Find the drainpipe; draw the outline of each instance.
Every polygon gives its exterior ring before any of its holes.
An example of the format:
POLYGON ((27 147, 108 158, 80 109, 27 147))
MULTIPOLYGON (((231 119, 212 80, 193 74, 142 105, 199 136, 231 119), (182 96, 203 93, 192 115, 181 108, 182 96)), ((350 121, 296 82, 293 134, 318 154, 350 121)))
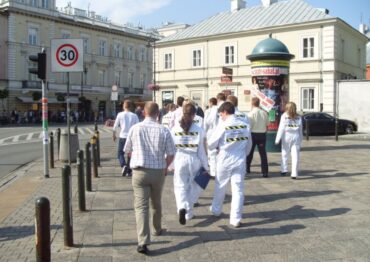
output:
POLYGON ((324 83, 323 76, 323 42, 324 44, 323 37, 323 27, 321 24, 320 31, 320 37, 321 41, 320 50, 320 78, 321 80, 319 84, 320 96, 319 94, 320 100, 319 98, 320 104, 319 103, 320 108, 320 112, 324 111, 323 110, 323 81, 324 83))

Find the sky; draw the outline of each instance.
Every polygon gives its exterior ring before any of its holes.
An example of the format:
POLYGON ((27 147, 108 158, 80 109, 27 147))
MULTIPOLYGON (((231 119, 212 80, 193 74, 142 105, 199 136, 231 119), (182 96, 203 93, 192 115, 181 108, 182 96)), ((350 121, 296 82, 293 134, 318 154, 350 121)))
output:
MULTIPOLYGON (((56 0, 57 7, 66 7, 68 2, 71 2, 72 6, 77 8, 94 11, 98 14, 106 17, 112 21, 121 24, 129 23, 135 26, 141 26, 145 28, 162 27, 166 22, 183 23, 192 25, 220 12, 228 11, 230 8, 230 0, 106 0, 102 1, 82 0, 56 0)), ((363 23, 370 25, 370 0, 304 0, 308 3, 317 8, 325 8, 329 10, 331 15, 342 19, 355 28, 358 29, 361 19, 363 23)), ((260 0, 246 0, 247 6, 253 6, 260 5, 260 0)))

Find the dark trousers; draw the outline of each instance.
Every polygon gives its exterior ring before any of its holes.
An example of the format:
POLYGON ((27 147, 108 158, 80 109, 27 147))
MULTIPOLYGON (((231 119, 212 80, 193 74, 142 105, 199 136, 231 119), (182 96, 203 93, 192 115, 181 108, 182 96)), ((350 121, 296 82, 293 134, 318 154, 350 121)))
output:
POLYGON ((124 156, 124 152, 123 150, 126 142, 126 138, 119 138, 118 150, 117 154, 118 152, 118 159, 120 163, 121 168, 122 167, 126 165, 125 157, 124 156))
POLYGON ((268 173, 268 163, 266 151, 266 133, 252 133, 252 147, 250 152, 248 156, 247 157, 247 171, 251 172, 250 171, 250 168, 252 160, 253 160, 253 156, 256 145, 257 145, 259 153, 261 160, 261 173, 267 175, 268 173))

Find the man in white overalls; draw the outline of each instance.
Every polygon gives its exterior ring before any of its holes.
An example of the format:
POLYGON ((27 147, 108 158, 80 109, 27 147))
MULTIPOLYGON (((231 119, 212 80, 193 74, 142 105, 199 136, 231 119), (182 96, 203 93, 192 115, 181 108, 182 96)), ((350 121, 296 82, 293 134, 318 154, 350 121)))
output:
POLYGON ((237 119, 239 119, 244 122, 250 127, 250 122, 248 116, 244 113, 240 111, 239 112, 238 105, 238 98, 236 96, 230 95, 227 97, 227 101, 232 103, 233 104, 235 108, 235 112, 234 114, 237 119))
POLYGON ((217 172, 215 182, 215 187, 213 200, 210 209, 213 215, 217 216, 221 215, 224 200, 228 183, 231 182, 232 197, 230 215, 230 224, 235 227, 239 227, 242 216, 242 211, 244 199, 244 180, 246 164, 246 157, 252 146, 250 128, 243 121, 236 119, 234 115, 235 109, 231 102, 224 102, 219 109, 221 119, 208 142, 208 148, 211 150, 218 150, 219 152, 217 156, 217 172))

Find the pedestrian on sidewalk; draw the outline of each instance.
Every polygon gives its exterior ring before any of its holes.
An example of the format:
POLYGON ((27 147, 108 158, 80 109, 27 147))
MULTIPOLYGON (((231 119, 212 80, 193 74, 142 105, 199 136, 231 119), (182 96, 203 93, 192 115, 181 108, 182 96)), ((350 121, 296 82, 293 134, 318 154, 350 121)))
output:
MULTIPOLYGON (((125 100, 123 103, 123 111, 118 114, 114 123, 113 130, 113 141, 116 141, 116 129, 120 128, 117 156, 121 166, 122 170, 122 176, 128 176, 132 173, 129 167, 129 163, 126 162, 124 154, 124 148, 126 141, 128 133, 131 127, 139 122, 138 116, 130 111, 133 104, 131 100, 125 100)), ((127 161, 129 162, 129 157, 127 161)))
POLYGON ((180 121, 171 131, 177 151, 174 160, 174 190, 177 208, 177 212, 179 215, 179 221, 182 225, 186 224, 186 221, 193 218, 193 206, 198 199, 200 194, 203 190, 193 179, 202 166, 207 172, 209 171, 207 157, 205 150, 205 137, 203 129, 197 125, 194 121, 196 114, 196 107, 190 103, 183 106, 183 115, 180 121))
POLYGON ((235 109, 232 103, 228 102, 224 102, 219 109, 220 115, 220 121, 208 142, 208 148, 211 150, 218 150, 219 152, 217 156, 217 171, 215 181, 214 196, 210 210, 214 216, 220 216, 222 212, 222 208, 226 192, 227 186, 230 181, 232 194, 230 216, 230 224, 234 227, 239 227, 242 216, 242 210, 244 203, 244 187, 245 165, 245 159, 251 148, 251 136, 249 126, 239 119, 234 116, 235 109))
POLYGON ((261 161, 261 168, 262 176, 266 178, 268 177, 268 162, 266 150, 266 139, 267 127, 269 123, 267 112, 260 108, 260 100, 256 97, 252 97, 252 109, 248 116, 250 121, 250 125, 252 134, 252 147, 249 154, 247 158, 247 173, 251 173, 251 163, 253 159, 254 150, 257 145, 261 161))
POLYGON ((302 121, 301 117, 297 114, 296 105, 293 101, 286 104, 285 111, 281 118, 275 142, 275 144, 279 144, 281 139, 282 145, 282 149, 281 158, 282 156, 281 165, 281 175, 286 176, 288 169, 288 161, 289 153, 291 153, 292 163, 292 167, 291 178, 296 179, 298 175, 299 163, 299 157, 302 139, 303 138, 302 125, 302 121))
POLYGON ((168 167, 174 159, 176 149, 170 132, 167 128, 158 123, 157 120, 159 113, 159 106, 154 102, 146 102, 144 109, 145 120, 131 127, 128 135, 124 151, 131 156, 130 166, 133 170, 132 184, 134 193, 134 206, 137 226, 138 244, 137 250, 139 253, 148 254, 148 249, 147 247, 150 243, 150 232, 154 235, 160 235, 162 232, 161 222, 162 214, 162 208, 161 201, 162 191, 168 167), (152 225, 152 229, 150 229, 149 220, 149 206, 152 225))

